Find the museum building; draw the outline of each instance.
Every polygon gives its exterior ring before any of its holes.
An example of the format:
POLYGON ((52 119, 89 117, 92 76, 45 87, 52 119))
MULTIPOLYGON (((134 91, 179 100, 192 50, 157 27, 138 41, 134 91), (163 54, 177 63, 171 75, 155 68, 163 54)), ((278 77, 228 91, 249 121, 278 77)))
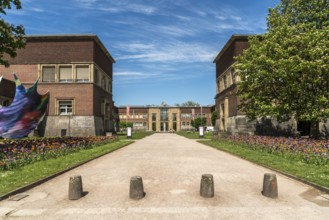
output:
MULTIPOLYGON (((238 73, 234 68, 235 58, 243 53, 249 46, 248 39, 251 35, 232 35, 231 37, 216 57, 213 62, 216 66, 216 89, 215 104, 217 112, 217 118, 215 127, 218 131, 233 134, 249 134, 272 135, 278 136, 283 135, 309 135, 311 127, 311 123, 306 121, 296 121, 295 119, 291 119, 288 121, 279 123, 275 118, 269 117, 259 118, 255 120, 250 120, 243 111, 239 111, 238 107, 240 100, 236 94, 238 90, 237 83, 241 80, 238 73)), ((316 129, 317 129, 323 137, 328 137, 329 120, 325 121, 321 121, 316 129)))
MULTIPOLYGON (((26 45, 24 49, 18 49, 16 58, 8 58, 10 63, 10 68, 0 67, 0 75, 3 75, 3 80, 14 80, 12 73, 15 72, 25 88, 31 87, 37 79, 39 80, 38 87, 38 93, 43 94, 49 91, 50 97, 46 115, 40 123, 35 133, 40 136, 80 136, 103 135, 107 132, 114 130, 113 123, 113 111, 114 105, 112 97, 113 67, 114 59, 97 36, 92 34, 85 34, 81 35, 48 35, 26 36, 26 45)), ((15 93, 15 87, 11 86, 11 90, 15 93)))
POLYGON ((190 107, 182 107, 160 106, 119 106, 118 109, 118 122, 132 122, 134 130, 140 130, 160 132, 180 131, 185 130, 193 130, 194 127, 191 121, 194 119, 204 117, 202 118, 206 118, 206 123, 202 126, 207 127, 212 126, 211 117, 212 113, 215 109, 214 106, 190 107))

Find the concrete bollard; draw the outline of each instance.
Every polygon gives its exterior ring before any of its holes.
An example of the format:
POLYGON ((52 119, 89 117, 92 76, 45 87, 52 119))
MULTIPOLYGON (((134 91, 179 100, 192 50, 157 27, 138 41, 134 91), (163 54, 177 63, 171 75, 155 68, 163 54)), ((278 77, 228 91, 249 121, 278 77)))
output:
POLYGON ((82 197, 83 195, 82 180, 80 175, 76 175, 78 176, 70 177, 69 184, 69 196, 68 194, 69 200, 76 200, 82 197))
POLYGON ((143 188, 143 184, 142 177, 138 176, 133 176, 135 177, 131 177, 130 182, 130 190, 129 195, 131 199, 137 200, 142 199, 145 195, 144 189, 143 188))
POLYGON ((273 198, 277 198, 278 196, 278 189, 276 175, 274 174, 269 173, 265 173, 264 175, 263 184, 263 188, 262 195, 263 195, 267 197, 273 198))
POLYGON ((200 191, 200 196, 207 198, 215 197, 214 196, 214 186, 213 175, 209 174, 203 174, 201 178, 200 191))

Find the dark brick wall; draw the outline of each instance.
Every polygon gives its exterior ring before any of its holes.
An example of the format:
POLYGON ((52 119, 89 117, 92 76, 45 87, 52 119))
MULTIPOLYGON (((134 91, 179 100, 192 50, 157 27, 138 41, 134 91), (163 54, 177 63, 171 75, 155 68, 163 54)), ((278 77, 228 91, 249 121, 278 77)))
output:
POLYGON ((10 67, 6 68, 4 66, 0 66, 0 75, 3 75, 4 78, 14 81, 14 78, 12 74, 14 71, 22 83, 34 83, 38 78, 38 65, 34 64, 32 65, 26 64, 28 65, 11 65, 10 67))
MULTIPOLYGON (((235 61, 235 57, 243 53, 243 51, 249 47, 248 39, 247 36, 232 36, 228 43, 223 50, 224 50, 222 55, 221 56, 216 62, 216 78, 218 77, 228 69, 235 61)), ((216 105, 219 111, 219 107, 220 103, 224 101, 227 96, 229 100, 229 117, 235 116, 238 115, 243 115, 245 114, 237 109, 237 108, 240 102, 239 98, 236 95, 237 89, 237 85, 233 85, 223 91, 216 96, 216 105)))
POLYGON ((94 115, 99 116, 101 116, 101 106, 102 100, 106 100, 111 103, 112 101, 112 96, 111 98, 110 94, 100 87, 95 85, 93 85, 94 89, 93 90, 94 92, 92 97, 93 99, 93 109, 94 115))
POLYGON ((105 53, 101 49, 95 41, 94 44, 94 61, 101 67, 103 71, 111 77, 112 80, 113 78, 113 66, 112 62, 108 59, 105 53))
POLYGON ((222 56, 216 63, 216 79, 226 70, 234 63, 233 56, 234 58, 234 44, 231 44, 222 56))
POLYGON ((235 57, 241 54, 242 54, 243 50, 247 49, 249 46, 248 39, 244 37, 242 38, 237 38, 229 45, 224 54, 223 53, 221 57, 216 63, 216 78, 217 78, 235 62, 234 56, 235 57))
POLYGON ((41 95, 49 91, 50 93, 50 97, 48 109, 48 115, 50 116, 55 115, 55 111, 56 99, 74 99, 75 105, 75 110, 74 115, 85 116, 93 116, 93 83, 69 83, 71 84, 65 83, 40 83, 38 87, 38 91, 41 95))
POLYGON ((94 42, 91 40, 56 40, 46 39, 44 40, 40 39, 39 41, 31 40, 27 40, 27 43, 25 49, 21 49, 17 51, 17 57, 9 59, 11 64, 33 64, 56 63, 84 62, 92 62, 94 57, 93 56, 93 52, 94 42))

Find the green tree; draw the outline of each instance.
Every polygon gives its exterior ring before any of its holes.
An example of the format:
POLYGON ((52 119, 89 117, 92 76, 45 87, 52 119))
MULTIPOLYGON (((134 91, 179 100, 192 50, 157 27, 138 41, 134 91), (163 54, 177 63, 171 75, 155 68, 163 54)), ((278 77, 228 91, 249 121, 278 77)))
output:
MULTIPOLYGON (((11 57, 15 57, 17 55, 16 53, 16 49, 24 48, 25 44, 25 38, 24 40, 25 31, 23 26, 21 25, 16 26, 8 23, 0 16, 0 65, 5 65, 6 67, 10 66, 8 60, 4 57, 5 53, 11 57)), ((6 15, 6 10, 10 10, 13 6, 17 9, 21 9, 21 4, 20 0, 3 0, 1 1, 0 2, 0 15, 6 15)))
POLYGON ((267 21, 267 31, 264 35, 250 37, 249 41, 250 47, 242 55, 238 57, 235 66, 239 73, 241 81, 238 85, 239 90, 238 94, 241 99, 240 109, 244 111, 249 117, 253 118, 265 116, 275 116, 279 121, 284 121, 294 117, 298 120, 306 120, 316 122, 329 116, 329 24, 329 0, 281 0, 280 4, 274 8, 269 10, 267 21))
POLYGON ((193 120, 192 118, 191 122, 191 125, 195 128, 197 128, 202 125, 205 126, 206 124, 206 118, 204 117, 203 117, 201 122, 201 118, 196 118, 193 120))
POLYGON ((187 101, 183 103, 179 106, 184 107, 200 107, 201 105, 199 103, 191 101, 187 101))
POLYGON ((212 114, 211 119, 213 127, 214 125, 215 127, 217 116, 217 111, 213 111, 212 114))
POLYGON ((122 121, 120 123, 120 129, 126 129, 128 127, 133 127, 133 123, 132 122, 128 122, 122 121))

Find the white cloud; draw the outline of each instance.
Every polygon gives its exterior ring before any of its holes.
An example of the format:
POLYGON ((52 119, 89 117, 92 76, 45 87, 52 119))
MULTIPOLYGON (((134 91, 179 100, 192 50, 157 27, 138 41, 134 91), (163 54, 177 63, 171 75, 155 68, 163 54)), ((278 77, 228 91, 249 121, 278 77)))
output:
MULTIPOLYGON (((151 45, 144 47, 140 50, 135 50, 133 54, 122 55, 117 57, 116 60, 140 60, 144 62, 161 62, 159 63, 168 62, 176 62, 174 63, 180 62, 184 63, 199 62, 210 62, 213 58, 216 53, 215 49, 209 47, 209 46, 202 44, 177 42, 169 44, 165 43, 160 43, 156 45, 151 45)), ((136 44, 133 43, 132 46, 128 44, 124 47, 122 49, 128 48, 132 48, 136 49, 136 44)))
POLYGON ((118 48, 127 52, 138 52, 140 51, 154 49, 155 45, 151 44, 135 43, 132 43, 128 44, 119 44, 113 47, 118 48))
POLYGON ((139 72, 129 71, 131 72, 127 71, 122 71, 124 72, 114 72, 114 75, 117 76, 131 76, 129 77, 133 76, 142 77, 153 75, 151 74, 150 74, 139 72))
POLYGON ((140 4, 132 3, 128 1, 122 1, 124 0, 119 1, 115 1, 111 0, 106 2, 98 0, 75 0, 79 7, 84 8, 95 10, 104 11, 114 13, 120 13, 131 12, 149 15, 153 14, 157 9, 156 7, 147 5, 145 4, 140 4))

